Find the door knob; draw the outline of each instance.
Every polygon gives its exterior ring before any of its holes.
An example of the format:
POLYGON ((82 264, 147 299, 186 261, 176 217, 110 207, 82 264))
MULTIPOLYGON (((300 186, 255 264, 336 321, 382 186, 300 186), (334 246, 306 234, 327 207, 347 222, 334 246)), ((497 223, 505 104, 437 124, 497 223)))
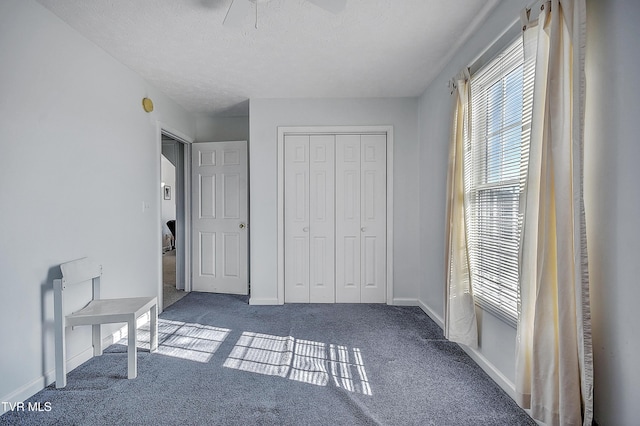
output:
POLYGON ((244 229, 246 228, 246 224, 244 223, 240 223, 239 226, 240 229, 244 229))
POLYGON ((305 232, 309 232, 309 227, 304 227, 303 230, 305 232))
POLYGON ((366 232, 366 227, 362 227, 361 230, 361 232, 366 232))

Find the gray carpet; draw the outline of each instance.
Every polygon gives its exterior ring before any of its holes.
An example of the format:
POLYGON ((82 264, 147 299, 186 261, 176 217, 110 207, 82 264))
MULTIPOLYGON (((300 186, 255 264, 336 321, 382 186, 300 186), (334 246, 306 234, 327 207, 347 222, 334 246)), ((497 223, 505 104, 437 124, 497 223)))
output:
MULTIPOLYGON (((67 388, 59 390, 51 385, 27 401, 50 403, 51 412, 8 412, 0 418, 0 424, 45 425, 49 424, 72 425, 154 424, 171 425, 377 425, 536 425, 457 345, 444 340, 441 330, 419 308, 350 304, 320 305, 248 306, 246 297, 198 293, 191 293, 162 313, 159 325, 159 351, 151 354, 144 348, 138 353, 138 379, 127 380, 126 346, 119 344, 110 346, 102 357, 94 358, 69 373, 67 388)), ((148 348, 148 337, 141 333, 141 347, 148 348)))

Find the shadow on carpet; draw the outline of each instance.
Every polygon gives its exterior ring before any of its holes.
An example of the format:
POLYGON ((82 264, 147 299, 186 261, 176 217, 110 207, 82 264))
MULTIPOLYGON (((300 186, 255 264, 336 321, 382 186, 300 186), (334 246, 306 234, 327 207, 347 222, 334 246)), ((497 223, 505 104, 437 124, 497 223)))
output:
POLYGON ((219 425, 253 424, 270 425, 536 425, 457 345, 445 340, 439 327, 418 308, 363 304, 291 304, 279 306, 249 306, 247 297, 217 294, 191 293, 161 313, 159 324, 159 347, 157 352, 148 353, 148 330, 140 333, 137 379, 127 380, 126 341, 106 348, 104 355, 90 360, 69 373, 67 388, 47 387, 25 402, 50 407, 50 411, 33 412, 9 412, 0 417, 0 424, 110 425, 114 424, 219 425))

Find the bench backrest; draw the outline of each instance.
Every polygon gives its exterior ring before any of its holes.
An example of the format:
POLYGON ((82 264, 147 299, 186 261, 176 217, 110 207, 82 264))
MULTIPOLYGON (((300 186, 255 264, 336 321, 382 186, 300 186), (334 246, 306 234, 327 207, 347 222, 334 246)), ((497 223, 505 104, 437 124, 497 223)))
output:
POLYGON ((69 286, 86 282, 92 279, 92 297, 94 300, 100 298, 100 278, 102 274, 102 266, 87 257, 68 262, 60 265, 63 277, 64 278, 54 280, 54 293, 61 293, 69 286))

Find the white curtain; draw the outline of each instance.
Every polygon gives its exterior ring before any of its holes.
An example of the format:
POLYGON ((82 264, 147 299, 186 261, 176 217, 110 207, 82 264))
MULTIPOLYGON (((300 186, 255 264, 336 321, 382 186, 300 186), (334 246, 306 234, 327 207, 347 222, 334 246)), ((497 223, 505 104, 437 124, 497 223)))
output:
POLYGON ((468 129, 469 109, 469 71, 465 71, 452 82, 456 97, 455 106, 453 114, 453 126, 450 144, 447 192, 445 266, 446 273, 445 300, 445 337, 450 340, 473 348, 477 348, 477 326, 474 303, 470 279, 470 274, 465 215, 464 176, 463 166, 464 160, 464 139, 465 133, 468 129))
POLYGON ((582 182, 583 168, 584 101, 585 97, 584 60, 586 28, 585 0, 553 0, 538 5, 542 10, 536 23, 524 22, 525 64, 535 61, 535 70, 530 155, 523 210, 524 216, 520 264, 521 283, 516 358, 516 390, 520 405, 531 410, 533 417, 550 425, 592 425, 593 383, 587 254, 582 182))

